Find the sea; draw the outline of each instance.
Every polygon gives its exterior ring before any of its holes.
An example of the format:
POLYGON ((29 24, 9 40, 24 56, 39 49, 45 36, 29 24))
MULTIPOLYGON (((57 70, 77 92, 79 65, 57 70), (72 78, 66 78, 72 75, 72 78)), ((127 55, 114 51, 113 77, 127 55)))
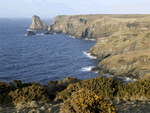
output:
MULTIPOLYGON (((102 59, 98 59, 94 57, 87 53, 89 50, 96 42, 95 40, 82 39, 78 39, 75 37, 61 34, 45 35, 43 31, 39 32, 35 32, 37 35, 29 36, 26 35, 29 29, 32 19, 26 18, 0 18, 0 81, 7 82, 13 81, 13 79, 21 80, 22 83, 35 81, 44 84, 51 80, 60 80, 70 76, 80 79, 85 79, 94 78, 98 76, 108 77, 110 75, 100 75, 96 72, 92 72, 90 71, 92 67, 96 67, 102 59)), ((42 19, 48 26, 54 19, 42 19)), ((127 78, 120 78, 125 83, 133 80, 127 78)))

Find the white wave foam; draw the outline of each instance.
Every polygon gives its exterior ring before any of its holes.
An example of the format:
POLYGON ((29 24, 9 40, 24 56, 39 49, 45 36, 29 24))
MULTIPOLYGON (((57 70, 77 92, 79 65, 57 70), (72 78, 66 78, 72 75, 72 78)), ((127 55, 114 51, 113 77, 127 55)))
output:
POLYGON ((27 34, 23 35, 26 36, 27 36, 27 34))
POLYGON ((84 38, 84 40, 88 40, 95 41, 97 40, 93 39, 84 38))
POLYGON ((35 34, 38 35, 45 35, 42 33, 40 34, 35 34))
POLYGON ((135 81, 137 80, 135 79, 131 79, 127 77, 125 77, 124 81, 128 82, 135 81))
POLYGON ((87 38, 83 39, 86 40, 90 40, 87 38))
POLYGON ((27 29, 27 31, 31 31, 33 30, 27 29))
POLYGON ((86 53, 88 52, 83 51, 84 54, 91 59, 96 59, 96 57, 92 56, 91 53, 86 53))
POLYGON ((93 41, 97 41, 94 39, 89 39, 89 40, 93 41))
POLYGON ((57 33, 52 33, 55 34, 57 33))
POLYGON ((94 73, 98 73, 98 71, 94 71, 94 73))
POLYGON ((69 35, 69 37, 74 38, 76 37, 69 35))
POLYGON ((88 66, 90 67, 85 67, 81 68, 81 71, 85 72, 86 71, 91 71, 91 69, 95 66, 88 66))

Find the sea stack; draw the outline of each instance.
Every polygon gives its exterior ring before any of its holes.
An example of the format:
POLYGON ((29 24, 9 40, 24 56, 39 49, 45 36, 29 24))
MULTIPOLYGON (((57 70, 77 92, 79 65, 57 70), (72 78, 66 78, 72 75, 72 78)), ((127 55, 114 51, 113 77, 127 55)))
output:
POLYGON ((32 24, 30 26, 30 30, 35 30, 42 31, 46 31, 48 27, 45 22, 44 22, 41 20, 40 19, 38 16, 34 15, 32 17, 32 24))

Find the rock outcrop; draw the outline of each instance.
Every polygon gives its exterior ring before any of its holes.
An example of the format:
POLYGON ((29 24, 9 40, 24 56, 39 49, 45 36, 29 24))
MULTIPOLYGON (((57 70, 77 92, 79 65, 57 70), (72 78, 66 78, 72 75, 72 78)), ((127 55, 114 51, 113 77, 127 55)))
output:
POLYGON ((47 30, 48 27, 45 22, 41 21, 39 17, 35 15, 33 15, 32 20, 32 24, 30 25, 30 29, 33 30, 39 30, 37 31, 45 30, 43 31, 47 30))
POLYGON ((33 31, 28 31, 27 36, 36 35, 33 31))

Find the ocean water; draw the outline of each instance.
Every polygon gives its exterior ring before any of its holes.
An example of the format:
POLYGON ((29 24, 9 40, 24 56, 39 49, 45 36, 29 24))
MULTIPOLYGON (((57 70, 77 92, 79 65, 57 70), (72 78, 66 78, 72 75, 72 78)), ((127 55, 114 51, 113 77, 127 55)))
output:
MULTIPOLYGON (((25 82, 39 81, 41 84, 45 83, 50 80, 59 80, 71 76, 81 79, 87 79, 91 77, 95 77, 99 76, 98 74, 94 72, 90 72, 90 68, 98 65, 98 64, 101 60, 91 56, 85 53, 96 43, 96 41, 77 39, 74 37, 61 34, 48 35, 44 35, 43 32, 36 32, 37 35, 33 36, 26 36, 27 32, 32 21, 31 19, 0 19, 0 81, 6 81, 8 82, 14 80, 12 79, 17 79, 22 80, 23 84, 25 82)), ((52 19, 48 19, 46 20, 42 20, 44 21, 49 25, 52 21, 52 19)))
MULTIPOLYGON (((43 32, 36 32, 37 35, 31 36, 26 36, 28 30, 32 21, 31 19, 0 19, 0 81, 8 82, 14 79, 20 79, 23 83, 26 82, 38 81, 42 84, 47 82, 50 80, 60 80, 70 76, 72 76, 79 79, 83 79, 94 78, 98 76, 102 76, 106 77, 109 75, 99 75, 95 72, 90 71, 91 67, 97 66, 101 59, 97 59, 89 54, 85 53, 97 42, 93 40, 81 39, 77 39, 74 37, 61 34, 48 35, 44 35, 43 32)), ((48 25, 52 22, 52 19, 46 19, 42 20, 48 25)), ((124 81, 131 81, 127 77, 124 81)))

